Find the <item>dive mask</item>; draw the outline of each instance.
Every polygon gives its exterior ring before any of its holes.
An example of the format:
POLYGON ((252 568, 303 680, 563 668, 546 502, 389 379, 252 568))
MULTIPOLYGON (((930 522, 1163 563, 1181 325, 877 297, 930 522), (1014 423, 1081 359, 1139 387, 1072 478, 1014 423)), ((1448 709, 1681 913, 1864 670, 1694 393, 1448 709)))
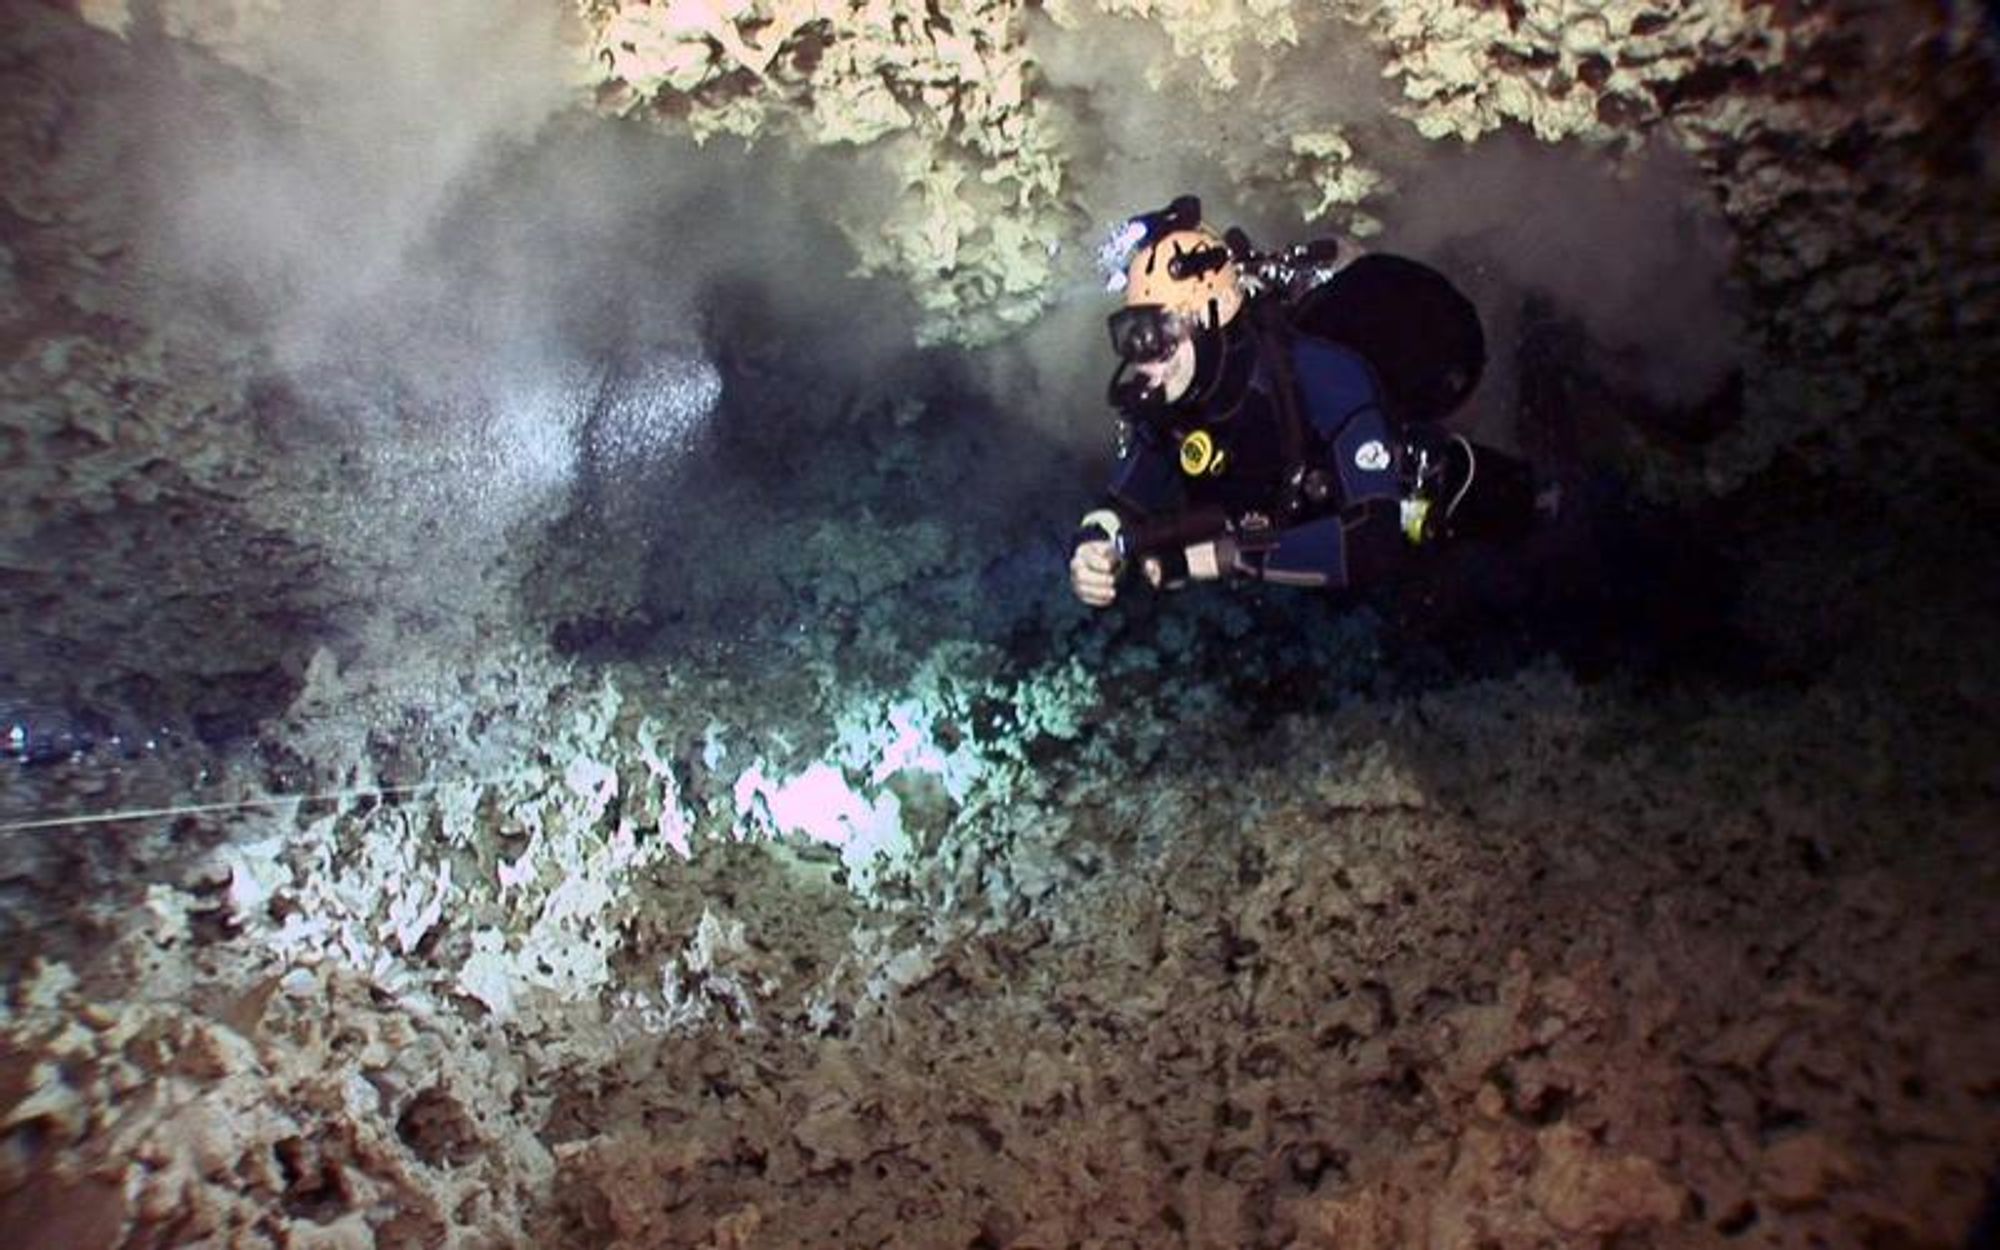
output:
POLYGON ((1114 351, 1121 360, 1133 364, 1151 363, 1165 360, 1173 354, 1182 341, 1193 336, 1196 326, 1195 318, 1157 305, 1137 305, 1124 308, 1109 316, 1107 323, 1114 351))

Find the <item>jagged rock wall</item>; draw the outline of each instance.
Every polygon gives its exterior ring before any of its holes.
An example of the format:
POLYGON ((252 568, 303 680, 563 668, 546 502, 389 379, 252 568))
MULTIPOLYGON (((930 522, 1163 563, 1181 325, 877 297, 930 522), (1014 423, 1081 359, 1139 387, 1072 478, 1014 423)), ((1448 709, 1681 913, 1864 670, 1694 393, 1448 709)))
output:
MULTIPOLYGON (((329 437, 341 398, 323 377, 311 401, 272 359, 271 327, 212 287, 188 281, 163 239, 161 196, 194 192, 163 173, 161 152, 205 128, 239 142, 216 95, 238 86, 207 55, 139 57, 119 42, 83 31, 56 7, 12 4, 4 57, 8 106, 0 116, 7 284, 0 291, 5 353, 0 430, 8 488, 0 511, 7 716, 34 728, 42 712, 93 709, 106 719, 96 739, 160 731, 238 742, 295 696, 316 641, 340 638, 345 655, 389 644, 410 618, 383 628, 373 599, 409 582, 410 551, 382 542, 385 515, 414 530, 429 510, 428 563, 415 612, 433 638, 458 628, 500 593, 488 582, 451 601, 440 557, 464 538, 476 549, 457 567, 494 561, 495 534, 471 532, 463 499, 415 499, 414 482, 448 493, 453 470, 491 482, 541 469, 503 429, 463 430, 455 440, 413 435, 414 420, 343 440, 329 437), (436 514, 452 509, 453 527, 438 527, 436 514)), ((210 26, 186 26, 165 13, 166 34, 215 36, 210 26)))
MULTIPOLYGON (((1176 630, 1077 655, 1064 671, 875 705, 830 688, 821 710, 855 751, 838 780, 910 833, 865 875, 806 841, 770 845, 785 801, 739 777, 811 775, 700 715, 767 715, 755 691, 664 723, 623 713, 609 688, 520 713, 576 736, 547 748, 565 778, 295 817, 272 842, 237 841, 221 864, 154 887, 127 938, 81 973, 45 961, 7 1001, 9 1213, 97 1195, 72 1245, 150 1244, 234 1232, 251 1243, 781 1246, 819 1243, 1055 1245, 1593 1245, 1615 1236, 1661 1246, 1866 1241, 1955 1246, 1994 1148, 1996 913, 1981 793, 1991 733, 1943 744, 1934 713, 1861 676, 1685 706, 1581 689, 1552 665, 1423 695, 1276 713, 1252 694, 1279 674, 1243 671, 1238 691, 1189 680, 1172 701, 1153 697, 1163 664, 1211 662, 1215 650, 1176 630), (988 724, 1009 702, 1046 708, 1015 727, 988 724)), ((1348 635, 1311 664, 1366 666, 1364 640, 1348 635)), ((842 752, 799 743, 798 761, 842 752)))
MULTIPOLYGON (((1161 153, 1222 171, 1240 201, 1286 204, 1314 226, 1366 233, 1393 204, 1387 171, 1420 165, 1422 140, 1474 141, 1506 126, 1599 148, 1608 163, 1650 139, 1693 153, 1738 239, 1741 286, 1757 304, 1749 421, 1704 464, 1710 486, 1736 484, 1791 446, 1843 455, 1884 433, 1875 415, 1890 401, 1934 424, 1964 398, 1995 311, 1996 250, 1984 153, 1993 147, 1993 61, 1984 20, 1974 7, 1808 8, 1726 4, 1349 5, 1309 16, 1276 4, 1053 4, 1032 15, 1016 4, 828 6, 816 3, 579 3, 570 32, 577 72, 603 113, 644 118, 694 135, 853 149, 884 189, 829 208, 853 240, 860 269, 906 282, 925 313, 925 338, 985 343, 1033 321, 1083 280, 1099 217, 1132 210, 1129 188, 1101 186, 1105 166, 1147 183, 1161 153), (1152 90, 1175 98, 1135 134, 1117 133, 1117 112, 1152 90), (1071 42, 1117 64, 1092 80, 1060 65, 1071 42), (1346 82, 1378 71, 1396 94, 1378 101, 1346 82)), ((159 6, 163 30, 258 68, 245 33, 282 5, 183 0, 159 6)), ((88 7, 86 16, 120 30, 131 23, 122 6, 88 7)))
MULTIPOLYGON (((1313 649, 1240 653, 1269 620, 1228 599, 1109 634, 1058 621, 1052 662, 971 648, 915 658, 865 646, 865 683, 832 630, 803 636, 773 674, 691 664, 671 675, 567 673, 538 649, 498 646, 428 722, 372 717, 332 651, 297 652, 295 622, 263 620, 211 671, 218 622, 158 641, 100 596, 44 595, 64 570, 22 562, 20 611, 130 642, 135 674, 178 649, 203 681, 277 651, 297 702, 265 727, 263 769, 225 779, 217 797, 352 786, 360 795, 90 844, 104 892, 18 946, 0 1028, 0 1228, 60 1227, 67 1243, 698 1245, 888 1244, 1657 1245, 1956 1242, 1993 1156, 1994 1034, 1990 629, 1954 587, 1774 524, 1772 542, 1798 573, 1760 584, 1753 617, 1793 665, 1767 688, 1686 706, 1647 688, 1582 690, 1554 667, 1414 696, 1387 677, 1366 624, 1326 617, 1313 649), (473 780, 405 795, 375 791, 442 772, 473 780), (1837 624, 1798 629, 1838 589, 1837 624)), ((1886 11, 1857 32, 1834 10, 1432 7, 1350 12, 1393 65, 1411 135, 1468 136, 1508 123, 1615 147, 1648 128, 1700 152, 1739 231, 1772 373, 1696 488, 1727 489, 1774 459, 1850 466, 1892 422, 1936 432, 1986 357, 1951 351, 1990 331, 1991 232, 1976 155, 1986 90, 1974 16, 1886 11)), ((911 280, 939 338, 976 340, 1037 315, 1087 235, 1065 154, 1081 133, 1076 101, 1041 98, 1031 53, 1104 18, 1060 8, 1033 34, 1018 10, 592 6, 577 21, 600 108, 706 133, 863 145, 898 175, 882 216, 852 223, 864 263, 911 280)), ((296 501, 234 476, 254 457, 255 370, 194 322, 185 349, 127 328, 106 181, 66 186, 55 152, 85 68, 14 43, 10 171, 11 267, 10 539, 85 526, 77 551, 228 552, 227 567, 311 562, 296 501), (203 514, 283 520, 277 545, 158 542, 146 517, 203 514)), ((1258 67, 1346 28, 1280 8, 1188 5, 1119 18, 1184 61, 1158 70, 1203 116, 1290 91, 1258 67)), ((1321 212, 1381 212, 1373 130, 1306 112, 1314 126, 1271 167, 1235 153, 1230 176, 1321 212)), ((780 571, 845 613, 892 616, 896 578, 871 562, 827 585, 811 561, 893 547, 896 529, 865 517, 780 571)), ((163 4, 164 31, 259 68, 231 30, 270 5, 163 4)), ((125 27, 143 16, 90 3, 92 20, 125 27)))
MULTIPOLYGON (((40 5, 11 6, 0 66, 8 106, 0 112, 0 227, 7 280, 0 284, 0 466, 7 487, 0 495, 0 705, 17 754, 60 753, 93 741, 130 766, 91 785, 93 797, 112 798, 128 787, 156 803, 196 782, 201 763, 163 758, 188 739, 240 741, 294 695, 309 649, 308 630, 337 627, 344 596, 324 583, 327 566, 315 540, 268 506, 280 484, 263 468, 269 413, 245 394, 251 354, 206 308, 190 303, 169 316, 151 298, 132 251, 149 129, 120 123, 117 102, 90 87, 105 65, 72 20, 40 5)), ((18 777, 0 801, 9 818, 46 813, 50 796, 35 777, 18 777)))
MULTIPOLYGON (((1216 135, 1208 155, 1231 172, 1236 189, 1276 188, 1315 221, 1336 205, 1353 211, 1382 186, 1366 170, 1396 154, 1372 155, 1336 131, 1283 134, 1261 169, 1233 155, 1243 117, 1288 127, 1298 120, 1271 100, 1268 67, 1303 42, 1319 51, 1360 38, 1382 54, 1382 73, 1402 91, 1394 110, 1421 137, 1471 141, 1505 126, 1524 126, 1545 142, 1576 139, 1615 151, 1656 133, 1698 154, 1740 234, 1753 286, 1797 285, 1804 300, 1780 330, 1817 346, 1859 330, 1840 319, 1899 305, 1905 335, 1933 330, 1948 307, 1964 322, 1991 316, 1990 303, 1967 302, 1965 265, 1937 274, 1938 248, 1965 249, 1990 302, 1991 238, 1939 238, 1983 190, 1975 154, 1990 138, 1991 62, 1981 15, 1973 9, 1881 8, 1861 17, 1842 8, 1630 3, 1485 6, 1453 3, 1344 6, 1338 24, 1270 4, 1062 4, 1045 10, 1058 31, 1112 23, 1142 45, 1154 26, 1167 36, 1159 55, 1138 63, 1139 77, 1186 91, 1166 142, 1216 135)), ((943 333, 976 339, 1031 315, 1059 281, 1049 262, 1053 246, 1075 250, 1092 224, 1075 219, 1083 123, 1042 92, 1026 16, 1007 5, 949 6, 904 14, 885 6, 854 22, 814 5, 595 4, 585 7, 602 76, 601 108, 662 114, 701 133, 788 134, 816 144, 895 141, 903 212, 885 222, 850 220, 866 264, 889 267, 915 283, 943 333)))
MULTIPOLYGON (((1975 1057, 1991 1027, 1973 1003, 1991 966, 1933 997, 1902 970, 1964 962, 1980 942, 1952 918, 1906 925, 1907 888, 1923 891, 1949 916, 1963 897, 1948 873, 1880 866, 1885 828, 1866 815, 1835 835, 1786 787, 1738 812, 1607 743, 1583 706, 1533 680, 1424 704, 1426 745, 1461 749, 1458 777, 1417 779, 1366 749, 1324 755, 1327 739, 1381 742, 1385 725, 1299 724, 1327 765, 1313 794, 1288 770, 1276 803, 1245 802, 1262 778, 1179 790, 1169 811, 1115 797, 1082 813, 1053 897, 1003 929, 936 946, 906 985, 821 1040, 753 1032, 718 1054, 713 1034, 643 1049, 577 1084, 554 1120, 566 1237, 610 1244, 797 1245, 827 1230, 841 1242, 894 1244, 1298 1246, 1710 1244, 1735 1235, 1773 1246, 1883 1238, 1952 1245, 1970 1218, 1989 1143, 1936 1148, 1984 1099, 1992 1065, 1975 1057), (669 1142, 601 1127, 635 1120, 684 1126, 669 1142), (1581 794, 1577 751, 1616 760, 1581 794), (1927 1023, 1864 1006, 1878 993, 1912 1005, 1927 1023), (1492 722, 1509 725, 1513 746, 1487 763, 1492 722), (1767 819, 1797 834, 1764 836, 1767 819), (1547 841, 1522 835, 1549 820, 1547 841)), ((1765 784, 1780 725, 1718 715, 1699 749, 1734 757, 1765 784)), ((731 972, 772 985, 782 951, 731 972)), ((759 1014, 793 1011, 777 993, 759 1014)))
POLYGON ((184 910, 163 904, 150 931, 121 945, 110 957, 146 995, 114 998, 86 995, 61 963, 30 968, 7 1012, 6 1067, 8 1244, 65 1246, 237 1244, 335 1247, 380 1244, 487 1245, 512 1243, 534 1196, 547 1186, 554 1162, 521 1117, 523 1056, 460 1020, 381 1011, 369 982, 335 966, 283 975, 228 949, 195 950, 184 910))

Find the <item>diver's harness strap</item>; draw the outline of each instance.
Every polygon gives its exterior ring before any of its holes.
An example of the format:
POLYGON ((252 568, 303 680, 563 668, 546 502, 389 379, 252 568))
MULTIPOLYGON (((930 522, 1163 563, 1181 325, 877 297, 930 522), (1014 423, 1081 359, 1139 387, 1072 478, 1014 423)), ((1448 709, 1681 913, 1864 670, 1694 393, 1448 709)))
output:
POLYGON ((1290 523, 1302 509, 1306 501, 1304 485, 1308 470, 1306 451, 1307 432, 1300 404, 1288 335, 1276 323, 1277 315, 1266 301, 1256 301, 1249 307, 1260 355, 1272 379, 1273 401, 1278 409, 1280 441, 1285 470, 1277 511, 1282 525, 1290 523))
MULTIPOLYGON (((1340 428, 1322 436, 1314 433, 1308 425, 1292 356, 1293 332, 1284 319, 1284 310, 1275 298, 1253 301, 1249 311, 1255 317, 1261 356, 1272 385, 1272 399, 1278 412, 1281 452, 1285 468, 1272 514, 1251 513, 1239 519, 1235 528, 1260 535, 1264 548, 1274 544, 1276 532, 1329 512, 1331 505, 1338 504, 1336 478, 1326 467, 1315 463, 1308 450, 1315 442, 1332 443, 1340 437, 1340 428)), ((1340 514, 1349 525, 1357 523, 1373 506, 1366 503, 1341 506, 1340 514)), ((1261 561, 1256 561, 1250 572, 1262 578, 1261 561)))

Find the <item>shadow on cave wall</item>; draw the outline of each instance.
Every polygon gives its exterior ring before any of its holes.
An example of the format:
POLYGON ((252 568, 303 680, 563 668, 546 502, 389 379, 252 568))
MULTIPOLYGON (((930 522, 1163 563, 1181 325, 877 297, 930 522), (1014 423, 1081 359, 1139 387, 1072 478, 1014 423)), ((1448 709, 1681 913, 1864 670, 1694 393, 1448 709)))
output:
MULTIPOLYGON (((176 438, 204 419, 228 446, 230 433, 264 425, 271 412, 204 412, 202 367, 162 347, 156 324, 169 318, 183 331, 204 323, 216 310, 190 298, 163 310, 136 296, 135 223, 151 172, 146 155, 158 118, 201 116, 177 74, 114 38, 31 6, 7 5, 10 44, 0 72, 9 120, 0 159, 29 207, 0 207, 0 348, 9 387, 0 422, 0 469, 8 493, 0 545, 0 759, 57 764, 80 752, 117 755, 169 742, 206 750, 236 745, 289 702, 331 608, 317 587, 319 555, 305 542, 259 519, 216 464, 227 452, 182 462, 176 438), (185 395, 163 384, 162 359, 191 376, 185 395), (139 111, 130 102, 143 92, 173 104, 139 111)), ((11 808, 35 785, 6 787, 11 808)))
MULTIPOLYGON (((977 379, 972 359, 958 350, 910 348, 857 360, 844 354, 844 326, 824 324, 824 308, 796 308, 767 280, 739 277, 708 291, 702 339, 722 382, 717 406, 699 442, 650 477, 621 466, 584 467, 581 487, 546 542, 545 572, 526 581, 524 605, 559 653, 590 663, 652 664, 707 654, 750 663, 795 647, 806 631, 832 644, 919 650, 946 637, 999 641, 1037 604, 1006 596, 1026 587, 994 585, 993 570, 1033 563, 1038 602, 1060 590, 1061 559, 1048 537, 1051 510, 1076 471, 1061 449, 1027 433, 977 379), (612 500, 636 492, 644 498, 624 507, 612 500), (605 577, 606 563, 624 566, 620 576, 605 577)), ((858 323, 909 325, 909 313, 890 290, 857 283, 850 314, 858 323)), ((644 353, 621 350, 608 363, 602 408, 645 381, 644 353)))
POLYGON ((333 609, 317 586, 321 568, 314 552, 223 503, 169 491, 151 502, 123 504, 109 512, 55 517, 10 542, 0 587, 7 604, 0 661, 0 715, 20 733, 8 752, 29 763, 54 762, 78 753, 182 739, 223 750, 252 736, 261 721, 282 711, 295 696, 313 647, 332 629, 333 609))
POLYGON ((93 819, 111 811, 218 802, 225 794, 208 786, 217 765, 251 742, 262 724, 292 704, 313 649, 335 632, 339 606, 331 600, 315 553, 220 502, 169 493, 158 501, 53 519, 10 544, 0 577, 0 736, 0 936, 24 967, 32 954, 86 960, 109 935, 101 916, 140 905, 146 886, 229 836, 227 824, 186 815, 102 824, 93 819), (18 829, 12 825, 75 818, 80 824, 18 829), (49 923, 52 905, 65 919, 49 923))
POLYGON ((1630 480, 1635 453, 1670 456, 1694 452, 1741 418, 1742 378, 1732 374, 1714 393, 1680 407, 1668 407, 1607 379, 1585 330, 1538 300, 1530 300, 1512 362, 1518 444, 1541 480, 1560 490, 1559 512, 1521 540, 1468 543, 1430 551, 1408 581, 1367 596, 1399 639, 1412 674, 1430 671, 1427 681, 1495 674, 1551 653, 1585 681, 1611 676, 1710 678, 1750 684, 1779 676, 1733 619, 1741 583, 1740 542, 1725 503, 1674 506, 1641 499, 1630 480))

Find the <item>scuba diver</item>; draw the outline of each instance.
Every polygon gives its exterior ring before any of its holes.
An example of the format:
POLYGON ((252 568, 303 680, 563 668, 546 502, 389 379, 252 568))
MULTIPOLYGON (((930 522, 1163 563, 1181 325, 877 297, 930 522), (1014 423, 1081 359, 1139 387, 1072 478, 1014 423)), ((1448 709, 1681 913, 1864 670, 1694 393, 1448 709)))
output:
POLYGON ((1523 533, 1554 496, 1538 497, 1527 465, 1440 426, 1475 387, 1486 359, 1476 310, 1441 274, 1417 262, 1381 253, 1350 257, 1343 245, 1325 238, 1264 255, 1236 228, 1221 235, 1202 222, 1199 199, 1183 195, 1165 209, 1133 218, 1106 252, 1114 290, 1122 282, 1125 305, 1108 319, 1117 362, 1107 393, 1119 416, 1119 459, 1104 502, 1081 521, 1070 560, 1072 590, 1089 607, 1110 606, 1125 575, 1136 568, 1154 588, 1236 578, 1335 589, 1380 583, 1407 571, 1427 544, 1523 533))

